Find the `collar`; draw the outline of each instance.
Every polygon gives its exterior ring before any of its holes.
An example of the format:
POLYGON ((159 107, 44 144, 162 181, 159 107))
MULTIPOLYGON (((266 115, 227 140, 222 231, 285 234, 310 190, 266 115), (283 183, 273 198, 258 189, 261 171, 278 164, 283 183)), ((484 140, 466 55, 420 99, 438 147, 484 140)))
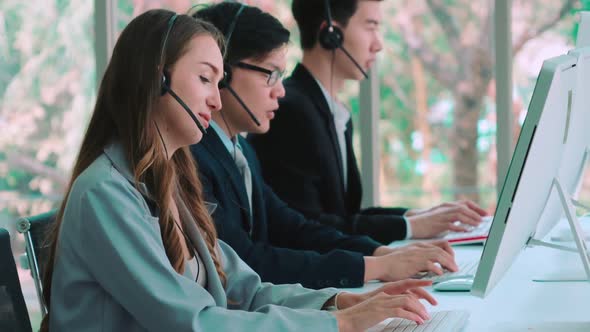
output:
POLYGON ((220 126, 214 121, 210 121, 210 128, 214 128, 213 129, 217 134, 228 151, 233 157, 234 153, 234 150, 236 147, 242 150, 241 145, 240 147, 239 139, 237 139, 237 134, 235 139, 230 139, 220 126))
MULTIPOLYGON (((114 142, 107 145, 103 150, 106 156, 111 162, 114 168, 126 179, 135 186, 135 179, 130 165, 125 154, 122 144, 119 142, 114 142)), ((138 188, 140 192, 150 198, 148 187, 142 182, 138 183, 138 188)))
POLYGON ((318 85, 323 94, 325 99, 328 104, 328 107, 333 115, 336 126, 339 130, 343 132, 346 128, 346 124, 350 118, 350 112, 341 103, 331 96, 329 92, 325 88, 319 80, 317 79, 310 73, 318 85))

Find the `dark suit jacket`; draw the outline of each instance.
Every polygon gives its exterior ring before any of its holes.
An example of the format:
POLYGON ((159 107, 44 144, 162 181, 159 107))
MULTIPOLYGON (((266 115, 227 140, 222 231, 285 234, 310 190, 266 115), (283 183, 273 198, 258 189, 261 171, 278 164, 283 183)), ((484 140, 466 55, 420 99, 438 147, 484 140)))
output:
POLYGON ((279 109, 268 133, 261 135, 250 135, 248 139, 255 149, 261 162, 264 178, 277 194, 292 207, 300 211, 308 217, 347 233, 368 235, 378 241, 385 243, 404 238, 406 234, 406 225, 402 216, 406 212, 406 208, 372 208, 360 210, 362 191, 359 171, 352 145, 352 124, 350 120, 345 133, 348 171, 346 192, 342 179, 343 168, 341 162, 341 155, 332 113, 319 85, 308 70, 300 63, 295 69, 291 77, 285 80, 286 97, 281 100, 279 109))
POLYGON ((286 283, 299 283, 310 288, 339 287, 359 287, 363 285, 364 277, 364 256, 370 256, 380 244, 368 237, 346 235, 332 228, 307 219, 303 215, 287 206, 263 181, 258 160, 253 149, 243 138, 239 136, 241 146, 250 166, 252 177, 252 218, 250 218, 249 207, 245 186, 242 178, 231 155, 215 131, 210 129, 200 143, 192 146, 191 150, 198 164, 200 177, 203 184, 205 199, 219 204, 213 215, 217 229, 219 238, 227 243, 260 275, 262 280, 279 284, 286 283))

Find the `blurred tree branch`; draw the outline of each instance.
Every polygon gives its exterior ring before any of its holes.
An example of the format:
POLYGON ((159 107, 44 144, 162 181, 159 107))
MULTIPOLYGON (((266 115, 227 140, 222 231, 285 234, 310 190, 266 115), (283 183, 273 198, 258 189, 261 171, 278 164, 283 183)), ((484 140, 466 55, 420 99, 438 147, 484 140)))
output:
POLYGON ((400 32, 411 53, 418 57, 424 65, 427 70, 439 81, 447 87, 452 88, 458 79, 456 73, 450 70, 449 66, 441 66, 440 64, 444 62, 441 55, 437 53, 427 46, 423 38, 416 33, 415 32, 415 23, 403 20, 399 20, 397 23, 400 28, 400 32))
POLYGON ((50 167, 35 159, 27 155, 21 153, 15 152, 6 152, 6 161, 10 168, 20 169, 35 175, 39 175, 50 179, 62 188, 67 187, 68 177, 57 169, 50 167))
POLYGON ((560 21, 572 10, 575 3, 580 0, 566 0, 563 4, 558 12, 555 16, 546 18, 546 20, 536 27, 530 27, 523 32, 523 33, 516 41, 513 45, 513 53, 516 54, 519 52, 528 41, 540 35, 546 31, 553 27, 560 21))
POLYGON ((461 33, 457 21, 448 11, 448 5, 443 4, 441 0, 425 0, 439 25, 445 33, 450 46, 454 54, 459 60, 459 61, 463 61, 463 54, 461 51, 462 47, 461 42, 461 33))
MULTIPOLYGON (((462 11, 471 9, 471 1, 455 1, 453 5, 441 0, 423 0, 423 2, 408 1, 402 13, 397 16, 397 23, 403 41, 413 55, 420 59, 427 71, 441 84, 453 92, 454 105, 453 114, 453 150, 448 152, 453 161, 453 187, 466 189, 466 194, 456 196, 478 200, 478 194, 470 192, 471 188, 478 188, 478 178, 477 174, 478 154, 477 146, 478 134, 477 124, 486 92, 493 75, 494 63, 491 36, 493 2, 484 5, 478 15, 463 15, 451 14, 460 7, 462 11), (442 33, 433 28, 421 29, 426 13, 431 14, 442 33), (435 51, 434 45, 444 45, 445 42, 451 48, 449 57, 441 51, 435 51), (481 32, 475 34, 471 27, 480 27, 481 32)), ((514 54, 518 53, 527 42, 553 27, 569 13, 577 0, 567 0, 560 6, 556 15, 550 9, 540 12, 535 11, 540 7, 528 3, 526 16, 538 18, 539 24, 529 24, 513 44, 514 54)))

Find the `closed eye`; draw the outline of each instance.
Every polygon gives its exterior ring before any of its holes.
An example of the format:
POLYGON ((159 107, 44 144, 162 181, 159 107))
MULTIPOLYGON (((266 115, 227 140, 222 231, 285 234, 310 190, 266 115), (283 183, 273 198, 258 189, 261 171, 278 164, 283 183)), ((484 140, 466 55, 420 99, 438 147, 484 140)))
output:
POLYGON ((199 77, 201 81, 201 82, 206 83, 211 83, 211 81, 207 78, 203 76, 199 76, 199 77))

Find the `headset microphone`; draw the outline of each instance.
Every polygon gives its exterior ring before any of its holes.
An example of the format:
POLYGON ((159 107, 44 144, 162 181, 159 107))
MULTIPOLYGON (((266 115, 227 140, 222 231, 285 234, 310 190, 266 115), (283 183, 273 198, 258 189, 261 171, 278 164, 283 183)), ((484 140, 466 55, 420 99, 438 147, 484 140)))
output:
POLYGON ((368 78, 368 75, 365 71, 349 52, 345 49, 343 45, 344 39, 344 35, 342 30, 338 27, 333 25, 330 7, 329 0, 325 0, 324 2, 327 22, 327 26, 322 28, 319 33, 319 42, 322 47, 328 50, 332 50, 341 49, 348 58, 352 61, 354 65, 358 68, 365 78, 368 78))
POLYGON ((262 125, 260 123, 253 113, 233 88, 228 84, 224 83, 220 84, 222 89, 223 88, 227 88, 227 89, 243 108, 248 114, 253 121, 254 121, 257 126, 258 126, 262 125))
POLYGON ((170 76, 165 70, 163 74, 162 85, 162 90, 161 94, 163 95, 169 93, 182 107, 188 114, 202 133, 204 135, 206 134, 206 130, 191 110, 175 92, 173 91, 168 83, 170 76))
POLYGON ((338 47, 343 51, 345 55, 349 58, 360 71, 366 79, 368 79, 368 75, 358 63, 346 49, 342 46, 338 47))

